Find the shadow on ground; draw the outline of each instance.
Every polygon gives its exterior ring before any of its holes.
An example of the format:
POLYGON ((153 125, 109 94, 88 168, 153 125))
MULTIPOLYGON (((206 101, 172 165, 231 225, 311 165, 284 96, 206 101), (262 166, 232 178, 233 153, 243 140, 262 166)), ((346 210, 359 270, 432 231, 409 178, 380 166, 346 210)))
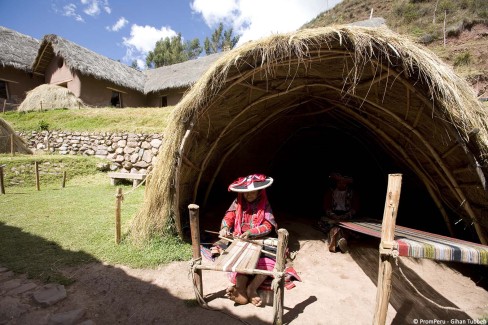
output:
MULTIPOLYGON (((230 309, 217 312, 204 309, 198 306, 192 296, 185 299, 156 284, 167 275, 163 270, 151 270, 148 277, 146 270, 140 270, 139 278, 128 274, 139 271, 121 267, 106 265, 87 253, 65 250, 56 243, 25 232, 21 229, 0 223, 0 266, 20 273, 7 272, 3 269, 0 275, 0 300, 2 324, 34 324, 39 325, 51 323, 53 315, 57 315, 75 310, 81 310, 82 317, 77 321, 91 320, 97 324, 243 324, 233 317, 230 309), (36 303, 32 297, 35 292, 41 289, 48 282, 61 282, 65 284, 67 297, 51 306, 43 307, 36 303), (14 295, 11 285, 23 285, 28 283, 36 284, 29 290, 14 295)), ((243 318, 248 324, 261 324, 264 322, 256 317, 243 318)))
MULTIPOLYGON (((397 313, 391 324, 411 324, 415 319, 434 320, 441 320, 450 321, 451 319, 462 320, 471 320, 472 318, 464 312, 440 308, 419 296, 401 274, 399 267, 402 269, 404 274, 421 293, 429 299, 444 307, 458 307, 444 297, 426 282, 414 271, 407 266, 400 260, 398 260, 398 266, 393 264, 392 277, 392 289, 390 299, 390 303, 397 313)), ((351 256, 376 286, 378 279, 378 255, 379 239, 362 236, 360 239, 355 239, 352 245, 350 252, 351 256)))

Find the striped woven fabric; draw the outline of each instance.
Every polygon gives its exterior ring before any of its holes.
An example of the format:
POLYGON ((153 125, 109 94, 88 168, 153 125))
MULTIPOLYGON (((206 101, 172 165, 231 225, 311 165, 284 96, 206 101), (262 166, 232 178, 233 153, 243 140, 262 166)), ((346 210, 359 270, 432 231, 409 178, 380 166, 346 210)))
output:
MULTIPOLYGON (((488 265, 488 246, 484 245, 422 231, 396 225, 395 238, 398 244, 399 256, 408 256, 418 258, 427 258, 436 260, 488 265)), ((359 221, 355 222, 340 222, 340 226, 354 231, 381 238, 381 223, 377 222, 364 222, 359 221)))
POLYGON ((246 242, 239 240, 235 240, 216 261, 214 268, 216 270, 228 272, 235 272, 247 274, 252 274, 253 270, 256 269, 261 251, 261 246, 251 242, 246 242))

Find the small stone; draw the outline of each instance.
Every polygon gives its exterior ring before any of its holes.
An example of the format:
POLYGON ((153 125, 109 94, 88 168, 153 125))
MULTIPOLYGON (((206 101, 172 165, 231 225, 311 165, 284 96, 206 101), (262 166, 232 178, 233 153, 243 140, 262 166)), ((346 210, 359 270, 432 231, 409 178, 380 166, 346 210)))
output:
POLYGON ((66 298, 67 294, 64 286, 57 284, 47 284, 40 290, 34 293, 33 296, 35 301, 45 307, 52 305, 56 303, 65 298, 66 298))
POLYGON ((34 283, 31 282, 27 283, 26 283, 8 292, 7 295, 15 295, 23 293, 33 289, 37 287, 38 286, 34 283))
POLYGON ((84 310, 80 309, 76 309, 74 310, 60 313, 52 315, 49 320, 48 324, 51 325, 67 325, 76 324, 76 322, 82 318, 85 312, 84 310))
POLYGON ((8 281, 0 283, 0 291, 9 291, 20 286, 21 284, 21 280, 19 279, 13 279, 8 281))

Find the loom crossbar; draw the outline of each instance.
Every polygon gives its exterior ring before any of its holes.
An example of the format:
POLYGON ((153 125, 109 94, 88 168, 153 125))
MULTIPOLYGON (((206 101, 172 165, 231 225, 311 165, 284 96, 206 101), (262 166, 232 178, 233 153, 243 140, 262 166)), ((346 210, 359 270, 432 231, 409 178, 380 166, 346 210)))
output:
MULTIPOLYGON (((454 238, 431 233, 397 225, 395 229, 395 240, 398 245, 398 250, 399 256, 407 256, 417 258, 426 258, 443 261, 451 261, 474 264, 488 265, 488 246, 454 238)), ((340 222, 338 225, 344 228, 379 238, 381 238, 381 231, 382 225, 378 222, 349 221, 347 222, 340 222)))

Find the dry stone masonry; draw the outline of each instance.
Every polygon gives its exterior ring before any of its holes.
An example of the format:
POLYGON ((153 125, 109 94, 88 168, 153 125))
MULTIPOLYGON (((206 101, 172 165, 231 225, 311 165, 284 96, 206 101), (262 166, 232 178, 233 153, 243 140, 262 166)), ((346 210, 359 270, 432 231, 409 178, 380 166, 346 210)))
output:
POLYGON ((161 134, 110 133, 67 132, 57 131, 34 131, 30 133, 18 133, 26 142, 29 148, 35 151, 44 151, 64 155, 77 155, 94 156, 108 160, 108 164, 107 169, 113 171, 139 173, 146 173, 152 168, 163 140, 161 134))

